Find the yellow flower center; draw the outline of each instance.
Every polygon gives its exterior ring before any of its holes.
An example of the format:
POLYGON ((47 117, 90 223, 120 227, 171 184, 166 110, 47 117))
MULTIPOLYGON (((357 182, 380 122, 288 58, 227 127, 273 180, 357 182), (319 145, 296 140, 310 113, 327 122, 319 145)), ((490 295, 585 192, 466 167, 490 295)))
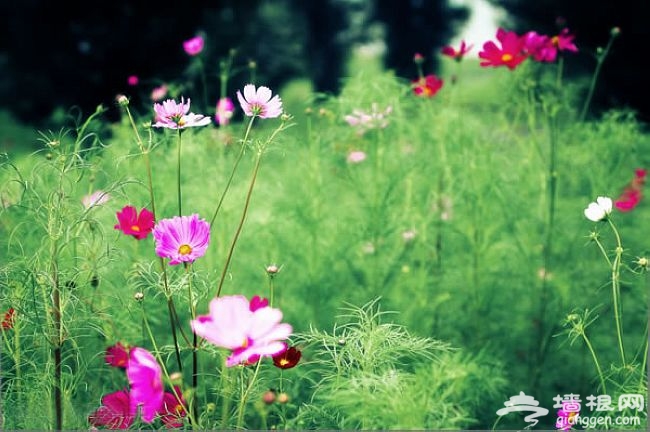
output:
POLYGON ((240 347, 244 349, 248 347, 249 345, 249 338, 245 338, 245 339, 240 347))
POLYGON ((140 227, 137 225, 132 225, 131 228, 132 231, 138 232, 140 231, 140 227))
POLYGON ((501 58, 502 61, 505 62, 511 61, 513 58, 512 54, 504 53, 501 58))
POLYGON ((191 246, 187 244, 184 244, 180 246, 178 250, 179 254, 183 255, 187 255, 191 253, 192 251, 192 250, 191 246))
POLYGON ((283 359, 280 359, 279 363, 281 366, 285 366, 289 364, 290 362, 285 358, 281 358, 283 359))
POLYGON ((553 36, 551 39, 552 44, 557 47, 558 45, 559 47, 559 37, 557 36, 553 36))

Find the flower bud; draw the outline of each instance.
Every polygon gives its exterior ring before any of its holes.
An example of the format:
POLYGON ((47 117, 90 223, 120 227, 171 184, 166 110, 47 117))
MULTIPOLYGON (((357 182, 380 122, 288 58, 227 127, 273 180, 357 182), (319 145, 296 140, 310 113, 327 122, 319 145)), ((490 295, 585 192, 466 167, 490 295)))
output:
POLYGON ((277 402, 281 404, 285 404, 289 401, 289 397, 288 394, 283 392, 284 393, 280 393, 277 397, 277 402))
POLYGON ((120 106, 125 107, 129 105, 129 100, 125 95, 121 94, 117 96, 116 99, 117 102, 120 106))
POLYGON ((275 402, 276 398, 276 394, 274 390, 268 390, 262 395, 262 399, 265 404, 269 405, 275 402))
POLYGON ((136 292, 134 295, 134 299, 139 302, 143 301, 144 297, 144 294, 141 292, 136 292))
POLYGON ((616 26, 610 30, 610 34, 612 37, 616 37, 616 36, 620 35, 621 31, 620 27, 616 26))

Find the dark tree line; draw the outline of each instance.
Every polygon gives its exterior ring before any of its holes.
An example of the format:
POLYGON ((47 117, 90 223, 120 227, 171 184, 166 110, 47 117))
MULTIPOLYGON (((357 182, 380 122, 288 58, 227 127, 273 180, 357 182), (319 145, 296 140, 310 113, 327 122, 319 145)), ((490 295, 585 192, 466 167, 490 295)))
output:
POLYGON ((580 56, 568 56, 567 72, 576 75, 590 75, 594 70, 596 64, 595 57, 596 49, 606 47, 610 34, 610 30, 615 27, 620 28, 621 33, 614 42, 611 50, 603 64, 594 99, 594 113, 611 108, 629 108, 635 110, 643 121, 650 122, 650 100, 648 92, 647 42, 650 38, 650 0, 538 0, 534 1, 522 0, 490 0, 491 2, 504 8, 513 17, 515 24, 514 30, 524 32, 531 29, 539 32, 552 34, 557 31, 556 20, 561 18, 576 36, 575 42, 582 52, 580 56))
MULTIPOLYGON (((174 81, 187 74, 189 60, 182 48, 182 41, 200 33, 206 36, 206 47, 202 54, 211 85, 208 100, 216 102, 218 95, 218 64, 234 48, 237 52, 236 62, 242 65, 254 60, 257 64, 258 83, 277 86, 295 77, 309 77, 317 91, 337 93, 351 46, 370 39, 369 29, 378 23, 383 26, 387 49, 386 66, 405 78, 416 75, 412 60, 414 52, 424 53, 435 69, 435 52, 453 35, 454 27, 467 15, 463 9, 449 7, 448 0, 188 0, 180 3, 115 0, 107 2, 23 0, 19 6, 6 1, 0 4, 0 106, 10 110, 22 120, 33 123, 48 119, 55 108, 80 107, 83 113, 91 113, 99 103, 117 110, 113 101, 116 94, 127 91, 126 77, 133 73, 153 86, 153 80, 174 81)), ((241 73, 233 77, 231 89, 246 81, 249 75, 241 73)))

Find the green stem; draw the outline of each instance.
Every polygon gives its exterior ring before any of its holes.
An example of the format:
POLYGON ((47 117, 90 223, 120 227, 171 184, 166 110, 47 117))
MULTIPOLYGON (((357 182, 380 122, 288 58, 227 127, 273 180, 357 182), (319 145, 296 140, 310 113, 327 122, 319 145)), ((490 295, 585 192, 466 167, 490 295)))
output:
MULTIPOLYGON (((198 389, 198 336, 193 331, 192 350, 192 387, 196 396, 198 389)), ((190 310, 191 319, 194 320, 196 317, 196 311, 194 303, 192 288, 192 265, 184 262, 185 271, 188 278, 188 299, 190 310)), ((195 395, 193 407, 194 415, 198 417, 198 405, 196 402, 196 397, 195 395)))
MULTIPOLYGON (((238 412, 236 429, 242 429, 243 423, 243 419, 245 410, 246 402, 258 374, 262 360, 258 360, 255 369, 253 376, 249 382, 247 387, 242 393, 238 408, 238 412)), ((242 386, 243 384, 243 374, 242 376, 242 386)), ((242 372, 244 369, 242 367, 242 372)))
POLYGON ((593 347, 585 333, 584 329, 582 329, 581 334, 589 351, 591 354, 593 360, 597 370, 597 372, 601 383, 602 393, 607 394, 606 386, 603 373, 593 347))
POLYGON ((230 187, 236 171, 245 151, 247 143, 248 137, 250 133, 254 120, 257 116, 252 116, 249 123, 244 136, 241 148, 230 175, 227 182, 226 186, 223 191, 217 206, 213 215, 210 221, 210 226, 212 226, 219 212, 225 197, 230 187))
POLYGON ((612 263, 612 273, 611 277, 612 281, 612 287, 613 303, 619 348, 622 364, 622 368, 626 366, 625 354, 624 350, 622 330, 621 319, 621 307, 619 298, 620 296, 620 270, 622 254, 623 250, 621 240, 617 230, 611 219, 608 216, 607 220, 616 238, 616 245, 614 261, 612 263))
POLYGON ((584 121, 590 105, 594 92, 597 80, 600 74, 601 69, 605 59, 610 51, 611 47, 617 34, 611 33, 608 43, 602 53, 597 53, 597 62, 595 70, 589 88, 587 97, 585 101, 579 117, 580 121, 584 121))
POLYGON ((182 141, 181 137, 182 133, 182 129, 178 128, 178 140, 177 163, 177 186, 178 208, 178 215, 181 216, 182 214, 182 206, 181 183, 181 145, 182 141))

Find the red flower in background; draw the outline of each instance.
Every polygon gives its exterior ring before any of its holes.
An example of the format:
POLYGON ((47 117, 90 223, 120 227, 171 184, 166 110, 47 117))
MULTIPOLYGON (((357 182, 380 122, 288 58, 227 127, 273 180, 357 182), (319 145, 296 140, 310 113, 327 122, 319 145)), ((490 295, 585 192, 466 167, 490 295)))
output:
POLYGON ((459 62, 463 59, 463 58, 473 47, 473 45, 466 45, 466 41, 462 40, 459 49, 457 50, 451 46, 446 46, 441 49, 441 53, 446 56, 450 57, 459 62))
POLYGON ((556 46, 559 51, 565 51, 578 52, 578 47, 574 44, 573 40, 575 36, 570 34, 568 28, 564 28, 558 35, 552 37, 551 41, 555 47, 556 46))
POLYGON ((301 351, 294 347, 290 347, 283 352, 272 357, 275 366, 281 369, 289 369, 295 367, 301 359, 301 351))
POLYGON ((414 93, 418 96, 427 97, 432 97, 442 88, 443 84, 443 80, 439 78, 435 75, 427 75, 426 77, 422 77, 417 80, 414 80, 412 83, 414 93))
POLYGON ((105 360, 106 363, 111 366, 116 367, 126 368, 128 363, 129 357, 129 347, 125 346, 120 342, 117 342, 115 345, 111 346, 106 349, 105 360))
POLYGON ((8 330, 13 328, 14 324, 15 315, 15 311, 13 307, 10 307, 5 313, 1 325, 2 330, 8 330))
POLYGON ((167 428, 181 428, 183 425, 183 419, 187 414, 184 407, 185 403, 180 388, 177 386, 174 387, 174 392, 165 392, 163 396, 163 403, 161 408, 158 412, 161 419, 167 428))
POLYGON ((647 169, 636 169, 634 177, 628 185, 624 189, 620 197, 616 200, 614 204, 617 209, 622 212, 628 212, 634 209, 638 205, 642 198, 642 190, 647 174, 647 169))
POLYGON ((101 401, 102 405, 88 417, 89 423, 95 427, 104 426, 110 429, 128 429, 133 423, 134 417, 130 412, 130 398, 127 390, 121 390, 116 392, 104 395, 101 401))
POLYGON ((484 67, 490 66, 494 67, 503 66, 507 66, 511 71, 527 58, 525 51, 525 38, 518 36, 515 32, 506 30, 499 28, 496 35, 497 40, 501 43, 500 49, 493 41, 486 42, 483 46, 483 50, 479 53, 479 57, 484 60, 479 64, 484 67))
POLYGON ((122 210, 117 212, 118 225, 117 223, 114 228, 120 230, 126 235, 130 235, 139 240, 146 239, 153 229, 155 224, 153 213, 145 208, 142 209, 139 214, 136 208, 132 206, 125 206, 122 210))

